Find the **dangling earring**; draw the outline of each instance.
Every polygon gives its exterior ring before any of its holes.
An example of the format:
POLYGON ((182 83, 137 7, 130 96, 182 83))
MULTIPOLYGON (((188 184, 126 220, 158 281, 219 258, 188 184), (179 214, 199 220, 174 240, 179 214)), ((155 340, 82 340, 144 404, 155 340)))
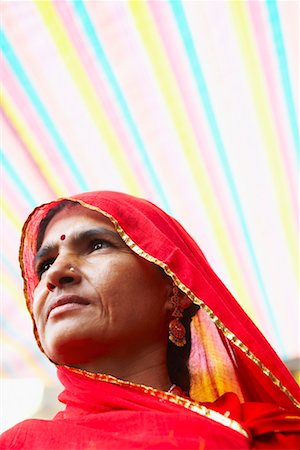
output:
POLYGON ((186 343, 185 334, 186 336, 186 331, 184 326, 179 319, 184 316, 182 313, 183 309, 180 305, 180 298, 178 294, 178 288, 175 284, 173 287, 173 294, 171 298, 171 302, 174 307, 174 310, 171 317, 176 317, 169 324, 169 340, 179 347, 183 347, 186 343))

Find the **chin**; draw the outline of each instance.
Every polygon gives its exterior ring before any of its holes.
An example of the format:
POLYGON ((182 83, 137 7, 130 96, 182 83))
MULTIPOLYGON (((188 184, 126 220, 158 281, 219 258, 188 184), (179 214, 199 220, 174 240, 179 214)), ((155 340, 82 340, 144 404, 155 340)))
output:
POLYGON ((47 357, 53 362, 58 365, 65 365, 75 367, 79 367, 88 363, 92 359, 98 356, 99 348, 99 342, 97 346, 94 345, 95 353, 94 355, 93 350, 93 345, 89 340, 85 339, 75 339, 74 340, 74 336, 67 338, 67 336, 60 336, 55 339, 51 339, 51 342, 45 343, 44 349, 47 357))

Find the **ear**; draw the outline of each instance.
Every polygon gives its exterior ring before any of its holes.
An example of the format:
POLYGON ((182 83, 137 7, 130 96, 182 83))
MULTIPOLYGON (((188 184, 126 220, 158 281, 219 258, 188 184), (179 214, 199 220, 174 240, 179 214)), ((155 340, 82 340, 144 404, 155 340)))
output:
POLYGON ((175 291, 176 290, 173 289, 177 287, 177 297, 179 300, 179 305, 182 310, 184 310, 192 305, 193 303, 186 295, 185 293, 178 288, 174 283, 175 282, 171 282, 168 286, 168 299, 167 297, 166 307, 168 311, 173 312, 174 308, 173 299, 175 291))

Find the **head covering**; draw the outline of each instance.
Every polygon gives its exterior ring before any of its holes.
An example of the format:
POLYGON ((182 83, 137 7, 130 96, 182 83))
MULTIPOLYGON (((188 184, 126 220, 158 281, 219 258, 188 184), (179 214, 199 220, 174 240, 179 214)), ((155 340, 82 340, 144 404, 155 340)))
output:
MULTIPOLYGON (((300 407, 300 399, 298 386, 291 375, 267 341, 236 301, 212 269, 204 255, 196 243, 178 222, 152 203, 148 201, 125 194, 107 191, 99 191, 80 194, 45 204, 35 209, 26 222, 23 228, 20 250, 20 262, 24 284, 24 291, 28 308, 33 319, 32 307, 33 292, 38 282, 33 263, 33 259, 36 253, 37 238, 40 223, 50 210, 64 200, 70 200, 78 203, 87 208, 98 211, 110 219, 119 235, 131 249, 141 257, 163 268, 167 275, 171 277, 176 285, 200 308, 191 323, 191 349, 189 361, 189 368, 191 384, 190 396, 194 401, 211 402, 226 392, 235 392, 242 401, 268 402, 288 408, 300 407)), ((40 345, 35 323, 34 329, 37 340, 40 345)))

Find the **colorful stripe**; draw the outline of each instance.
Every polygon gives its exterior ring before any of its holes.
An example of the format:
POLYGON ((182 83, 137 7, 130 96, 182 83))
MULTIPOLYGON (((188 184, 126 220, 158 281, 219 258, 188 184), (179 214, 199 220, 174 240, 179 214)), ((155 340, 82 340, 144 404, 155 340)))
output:
POLYGON ((124 182, 125 189, 134 195, 140 195, 141 191, 137 184, 134 176, 122 149, 121 143, 117 141, 114 131, 108 121, 105 113, 97 101, 94 90, 82 66, 57 14, 53 5, 45 2, 35 1, 35 4, 43 19, 46 27, 49 31, 66 66, 70 73, 71 78, 76 84, 86 106, 102 137, 107 143, 111 155, 117 167, 120 168, 120 175, 124 182))
POLYGON ((232 246, 228 239, 228 235, 222 231, 227 228, 221 215, 214 192, 212 190, 210 181, 200 153, 183 104, 177 92, 177 87, 173 75, 167 62, 166 56, 163 52, 155 30, 154 25, 146 5, 142 3, 133 2, 129 2, 129 6, 135 21, 136 25, 154 70, 157 82, 163 95, 173 121, 174 129, 177 133, 183 151, 194 179, 194 185, 199 195, 201 201, 205 206, 210 219, 215 238, 218 244, 224 259, 227 262, 226 267, 231 278, 235 283, 246 308, 251 315, 253 309, 253 305, 244 282, 240 276, 236 260, 233 255, 232 246))
POLYGON ((272 41, 270 40, 263 23, 264 2, 248 2, 247 5, 251 22, 254 32, 254 36, 259 56, 259 63, 264 76, 264 88, 267 94, 273 116, 275 129, 278 139, 278 143, 283 163, 282 170, 286 170, 286 182, 290 193, 292 204, 292 208, 296 215, 298 204, 298 194, 297 190, 298 186, 297 176, 296 169, 297 171, 295 156, 290 150, 291 148, 288 130, 290 123, 289 117, 282 116, 281 112, 283 99, 280 95, 282 91, 278 85, 276 77, 277 74, 274 69, 272 46, 272 41))
POLYGON ((112 90, 116 101, 122 113, 125 122, 132 136, 137 150, 141 159, 141 163, 148 173, 152 184, 157 192, 159 196, 162 206, 167 212, 171 213, 171 209, 162 185, 157 176, 156 172, 150 159, 149 154, 143 141, 141 135, 135 122, 131 111, 121 88, 102 46, 90 16, 83 2, 79 0, 73 0, 72 3, 75 10, 81 22, 83 28, 95 53, 96 59, 100 64, 103 71, 112 90))
POLYGON ((261 74, 260 67, 255 49, 249 22, 247 18, 246 7, 242 2, 230 2, 230 7, 232 12, 234 25, 235 25, 239 43, 241 47, 241 53, 247 67, 247 73, 249 77, 255 106, 260 125, 262 129, 262 137, 264 141, 264 148, 267 156, 270 169, 274 182, 274 187, 276 191, 276 198, 278 201, 279 217, 281 218, 285 235, 293 261, 293 265, 296 274, 298 263, 298 253, 294 244, 297 239, 297 233, 295 225, 295 221, 289 194, 286 188, 287 184, 284 171, 282 170, 283 164, 278 146, 278 142, 265 93, 266 91, 261 74))
POLYGON ((289 65, 286 53, 284 40, 278 8, 276 0, 265 0, 264 4, 265 4, 268 12, 271 29, 273 36, 273 42, 277 56, 278 68, 282 81, 282 85, 285 97, 286 106, 290 120, 290 124, 295 145, 296 155, 299 159, 299 123, 297 114, 290 80, 289 69, 289 65))
POLYGON ((81 190, 88 190, 88 185, 83 178, 83 176, 74 162, 71 152, 66 146, 47 110, 29 79, 6 37, 4 33, 0 29, 0 37, 5 58, 18 78, 31 102, 34 106, 56 145, 62 156, 72 171, 81 190))
MULTIPOLYGON (((253 244, 243 207, 230 165, 213 108, 208 89, 201 67, 194 44, 188 25, 183 7, 181 1, 170 1, 170 5, 174 14, 175 19, 184 44, 195 80, 198 88, 198 92, 205 109, 212 136, 215 143, 215 147, 221 162, 231 194, 232 200, 235 206, 235 210, 238 216, 244 239, 253 268, 264 300, 264 304, 278 338, 281 342, 279 328, 271 306, 271 301, 265 285, 260 267, 253 244)), ((241 4, 236 1, 235 4, 241 4)))
POLYGON ((41 148, 37 142, 34 135, 30 131, 25 124, 21 115, 16 109, 8 97, 3 92, 2 99, 2 106, 4 113, 7 117, 30 154, 41 172, 56 196, 63 196, 66 192, 63 185, 60 183, 49 169, 51 166, 50 161, 48 161, 43 153, 41 148))
POLYGON ((30 207, 34 208, 36 206, 36 202, 32 195, 30 190, 28 189, 26 185, 20 178, 18 174, 5 155, 2 149, 0 147, 0 155, 2 168, 3 168, 12 180, 14 184, 16 184, 22 195, 26 200, 30 206, 30 207))
MULTIPOLYGON (((299 6, 292 2, 264 1, 215 2, 151 1, 104 2, 39 0, 32 2, 6 2, 3 8, 1 41, 3 50, 2 69, 3 87, 2 91, 3 131, 1 158, 2 194, 1 207, 5 240, 2 257, 5 305, 4 321, 20 332, 5 331, 8 337, 4 344, 14 357, 4 367, 7 374, 41 370, 47 372, 47 360, 31 349, 31 358, 23 358, 21 319, 22 296, 17 265, 18 236, 25 217, 34 206, 62 195, 69 196, 79 191, 103 189, 120 190, 147 198, 178 218, 199 242, 218 273, 281 355, 293 356, 298 352, 295 335, 299 322, 296 314, 298 247, 297 224, 298 194, 297 161, 299 150, 299 134, 296 103, 297 43, 293 41, 296 30, 299 6)), ((29 348, 35 348, 26 336, 29 348)))

